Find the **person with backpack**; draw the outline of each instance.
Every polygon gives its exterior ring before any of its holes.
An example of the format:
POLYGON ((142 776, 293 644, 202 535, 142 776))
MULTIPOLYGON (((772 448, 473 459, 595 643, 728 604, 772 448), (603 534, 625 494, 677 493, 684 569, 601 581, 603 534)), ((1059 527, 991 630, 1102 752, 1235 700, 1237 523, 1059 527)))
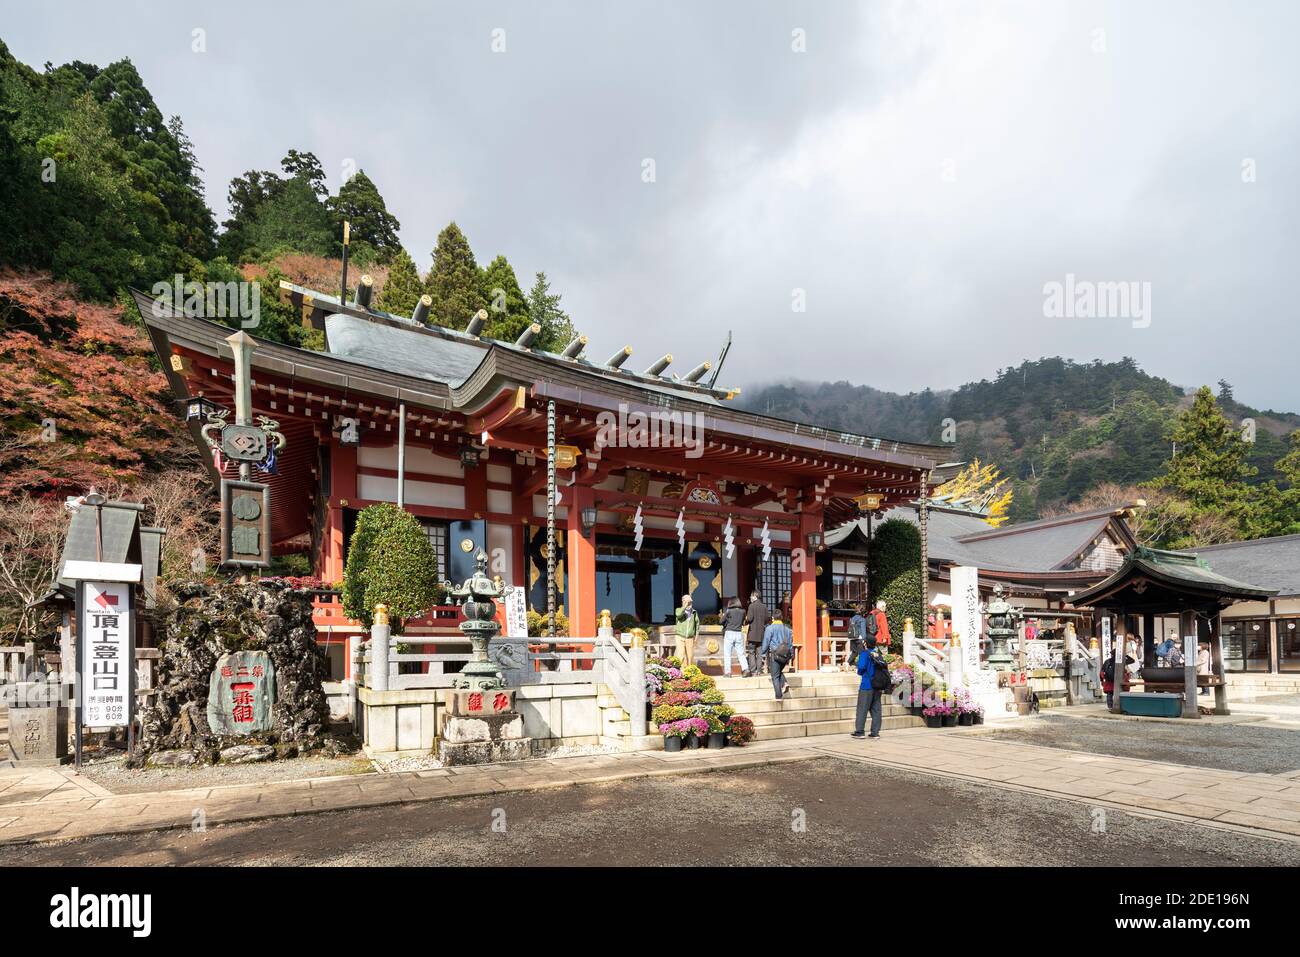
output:
POLYGON ((753 590, 750 597, 750 603, 745 613, 742 623, 746 629, 746 645, 749 656, 749 673, 755 675, 761 673, 763 661, 760 649, 767 627, 772 620, 766 605, 761 600, 759 591, 753 590))
POLYGON ((793 637, 790 630, 778 616, 765 629, 763 640, 759 648, 759 655, 767 660, 772 677, 776 700, 782 700, 784 691, 788 691, 789 683, 783 674, 783 670, 793 658, 793 637))
POLYGON ((878 647, 874 649, 863 648, 858 654, 857 671, 861 678, 856 705, 855 728, 850 736, 854 738, 879 738, 882 720, 883 697, 893 688, 883 651, 878 647), (868 713, 871 717, 871 730, 869 736, 864 732, 868 713))
POLYGON ((880 599, 875 603, 875 607, 872 613, 872 623, 875 628, 869 628, 869 633, 875 640, 875 644, 886 648, 890 645, 891 637, 888 621, 886 615, 886 600, 880 599))
POLYGON ((865 614, 865 605, 858 604, 855 608, 855 612, 849 623, 849 633, 848 652, 842 669, 846 671, 856 666, 858 652, 863 648, 874 644, 874 631, 875 625, 874 618, 865 614), (869 627, 872 631, 870 638, 868 633, 869 627))

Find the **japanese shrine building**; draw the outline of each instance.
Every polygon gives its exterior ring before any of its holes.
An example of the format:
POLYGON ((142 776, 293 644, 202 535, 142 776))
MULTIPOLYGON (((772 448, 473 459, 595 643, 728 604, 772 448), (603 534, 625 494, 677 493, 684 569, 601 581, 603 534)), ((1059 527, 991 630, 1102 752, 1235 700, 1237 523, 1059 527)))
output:
MULTIPOLYGON (((554 402, 559 446, 577 447, 576 464, 557 470, 556 596, 576 638, 595 636, 600 608, 650 624, 668 623, 681 595, 689 591, 703 616, 719 612, 723 599, 757 589, 774 609, 788 591, 797 642, 817 633, 818 550, 826 532, 860 516, 855 498, 875 492, 886 509, 925 495, 951 450, 823 429, 739 409, 730 402, 738 391, 709 386, 703 362, 681 378, 670 374, 668 355, 635 373, 629 347, 601 363, 584 356, 585 338, 556 354, 512 343, 424 324, 287 284, 284 291, 307 323, 325 332, 326 351, 312 351, 258 339, 252 357, 252 412, 276 420, 287 441, 272 474, 252 473, 271 488, 271 541, 275 554, 307 552, 324 583, 340 583, 355 515, 371 503, 399 501, 398 441, 404 416, 403 507, 418 518, 432 542, 442 579, 463 580, 480 548, 492 556, 492 572, 527 589, 529 608, 546 611, 547 406, 554 402), (734 555, 727 557, 723 532, 729 518, 734 530, 734 555), (638 549, 632 519, 639 507, 644 537, 638 549), (771 552, 763 561, 761 536, 765 522, 771 552)), ((180 314, 136 291, 137 302, 175 396, 233 404, 233 364, 228 325, 180 314)), ((344 676, 342 643, 359 628, 328 598, 317 608, 318 633, 330 650, 336 677, 344 676)), ((407 623, 415 631, 454 625, 454 611, 431 609, 428 618, 407 623)), ((234 464, 209 464, 212 480, 238 477, 234 464)), ((803 643, 799 667, 811 666, 816 644, 803 643)), ((187 425, 204 450, 198 417, 187 425)), ((822 567, 826 590, 832 568, 822 567)))

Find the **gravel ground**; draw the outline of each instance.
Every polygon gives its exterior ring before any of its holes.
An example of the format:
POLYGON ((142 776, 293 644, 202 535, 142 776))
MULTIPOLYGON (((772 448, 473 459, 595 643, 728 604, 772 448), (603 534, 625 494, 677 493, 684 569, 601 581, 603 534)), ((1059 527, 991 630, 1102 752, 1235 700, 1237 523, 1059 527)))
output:
POLYGON ((95 783, 116 794, 134 793, 254 783, 364 773, 374 771, 371 762, 363 757, 318 758, 308 757, 249 764, 167 768, 129 769, 124 766, 124 755, 95 760, 83 766, 83 774, 95 783))
POLYGON ((1300 768, 1300 731, 1255 723, 1225 725, 1202 722, 1166 722, 1068 717, 1048 714, 1014 728, 989 733, 996 740, 1011 741, 1079 751, 1252 773, 1284 773, 1300 768))
POLYGON ((0 848, 0 865, 154 865, 225 864, 473 866, 490 865, 1028 865, 1121 866, 1300 865, 1300 845, 1106 810, 992 787, 830 758, 753 769, 637 779, 615 783, 341 812, 213 828, 203 833, 171 831, 144 836, 113 836, 52 844, 0 848))

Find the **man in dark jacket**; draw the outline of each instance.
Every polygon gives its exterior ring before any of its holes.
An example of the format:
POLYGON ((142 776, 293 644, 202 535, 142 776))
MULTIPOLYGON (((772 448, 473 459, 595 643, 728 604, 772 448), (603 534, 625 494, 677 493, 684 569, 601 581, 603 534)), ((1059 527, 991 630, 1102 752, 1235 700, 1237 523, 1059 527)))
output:
POLYGON ((751 675, 758 674, 764 665, 759 652, 767 626, 770 622, 770 615, 766 605, 762 602, 758 591, 752 591, 750 598, 750 603, 746 611, 743 623, 746 629, 746 648, 749 659, 749 671, 751 675))
POLYGON ((748 675, 749 665, 744 650, 744 618, 745 612, 738 598, 733 596, 729 599, 723 617, 724 640, 723 655, 723 676, 731 676, 731 660, 733 655, 738 659, 743 675, 748 675))
POLYGON ((887 668, 887 664, 877 651, 864 649, 858 653, 857 670, 861 678, 856 705, 855 729, 850 736, 859 739, 866 737, 879 739, 882 720, 882 701, 884 692, 874 687, 874 680, 877 670, 887 668), (871 716, 871 731, 868 736, 864 732, 868 712, 871 716))

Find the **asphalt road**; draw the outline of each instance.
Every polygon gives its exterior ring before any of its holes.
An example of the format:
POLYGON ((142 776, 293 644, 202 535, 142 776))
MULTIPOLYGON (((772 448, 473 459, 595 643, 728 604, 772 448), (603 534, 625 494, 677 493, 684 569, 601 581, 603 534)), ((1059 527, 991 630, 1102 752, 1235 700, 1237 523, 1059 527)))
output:
POLYGON ((704 773, 316 815, 213 828, 205 833, 167 832, 0 849, 0 865, 188 865, 192 864, 383 865, 896 865, 1300 865, 1300 845, 1136 816, 1002 789, 829 758, 738 771, 704 773))
POLYGON ((1278 774, 1300 769, 1300 731, 1269 726, 1258 722, 1238 724, 1212 724, 1202 721, 1155 722, 1101 718, 1084 718, 1045 714, 1035 721, 991 733, 994 740, 1031 744, 1063 749, 1243 772, 1278 774))

